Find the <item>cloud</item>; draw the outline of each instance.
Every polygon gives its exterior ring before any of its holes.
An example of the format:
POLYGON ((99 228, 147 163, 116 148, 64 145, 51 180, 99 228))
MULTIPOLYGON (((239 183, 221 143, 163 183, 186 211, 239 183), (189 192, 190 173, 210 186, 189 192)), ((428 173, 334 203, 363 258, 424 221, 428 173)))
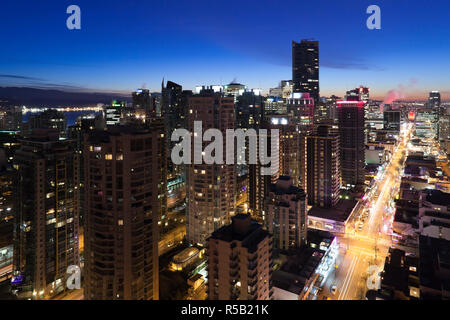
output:
POLYGON ((9 85, 20 85, 40 89, 53 89, 58 90, 79 91, 86 91, 87 89, 83 87, 64 82, 62 83, 52 83, 45 79, 41 78, 28 76, 24 75, 6 74, 0 74, 0 82, 2 78, 7 80, 3 81, 3 85, 7 81, 9 85))
POLYGON ((322 67, 335 69, 356 70, 368 70, 379 71, 383 71, 386 69, 377 66, 369 65, 364 63, 358 62, 336 62, 324 61, 320 61, 320 66, 322 67))
POLYGON ((39 81, 45 81, 45 80, 40 78, 32 77, 21 75, 4 74, 0 74, 0 78, 17 79, 22 80, 39 81))

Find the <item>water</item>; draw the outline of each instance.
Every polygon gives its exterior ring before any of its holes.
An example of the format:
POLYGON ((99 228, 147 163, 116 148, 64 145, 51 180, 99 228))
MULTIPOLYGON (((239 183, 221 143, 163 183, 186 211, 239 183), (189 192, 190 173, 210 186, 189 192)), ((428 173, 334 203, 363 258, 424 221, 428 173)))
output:
MULTIPOLYGON (((66 115, 67 126, 68 126, 74 125, 76 123, 76 119, 82 115, 93 114, 97 115, 101 113, 100 112, 90 111, 67 111, 63 113, 66 115)), ((24 122, 28 122, 28 120, 31 116, 35 116, 39 113, 33 113, 29 112, 22 115, 22 121, 24 122)))

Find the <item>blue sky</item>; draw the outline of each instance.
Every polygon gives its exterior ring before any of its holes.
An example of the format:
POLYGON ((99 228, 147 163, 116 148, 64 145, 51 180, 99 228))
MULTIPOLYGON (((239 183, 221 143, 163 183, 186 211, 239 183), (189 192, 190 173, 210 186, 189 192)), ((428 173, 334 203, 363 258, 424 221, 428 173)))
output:
POLYGON ((249 86, 265 89, 276 86, 280 80, 291 78, 291 41, 306 38, 314 38, 320 41, 320 86, 322 95, 343 95, 345 91, 361 84, 369 86, 373 96, 382 98, 388 90, 402 86, 407 87, 407 98, 424 98, 429 90, 439 90, 446 99, 450 98, 450 1, 442 0, 425 1, 387 0, 352 0, 278 1, 230 1, 198 0, 194 1, 74 0, 42 1, 2 0, 0 15, 0 86, 19 85, 77 90, 116 91, 130 91, 144 85, 152 90, 159 90, 163 77, 181 84, 187 89, 203 84, 223 84, 236 80, 249 86), (66 25, 66 9, 71 3, 81 7, 81 30, 67 30, 66 25), (367 30, 366 25, 366 9, 371 3, 381 7, 381 30, 367 30))

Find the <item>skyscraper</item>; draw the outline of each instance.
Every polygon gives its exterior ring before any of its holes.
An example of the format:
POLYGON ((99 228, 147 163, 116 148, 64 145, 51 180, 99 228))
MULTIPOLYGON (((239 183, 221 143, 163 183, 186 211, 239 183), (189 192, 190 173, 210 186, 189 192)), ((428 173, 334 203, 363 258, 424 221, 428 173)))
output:
POLYGON ((435 137, 438 141, 440 138, 442 129, 441 128, 441 122, 440 120, 442 116, 446 113, 444 108, 441 108, 441 97, 439 92, 437 91, 433 91, 429 93, 429 99, 428 104, 430 109, 431 108, 436 116, 436 135, 435 137))
POLYGON ((232 218, 232 223, 215 231, 208 240, 208 299, 213 300, 270 300, 273 294, 272 289, 271 277, 272 271, 272 242, 270 234, 262 228, 262 226, 245 214, 238 214, 232 218))
POLYGON ((358 97, 359 99, 360 100, 366 103, 368 102, 370 95, 370 89, 367 87, 361 86, 358 88, 356 88, 352 90, 347 91, 346 94, 346 99, 350 97, 358 97))
POLYGON ((17 172, 7 164, 4 150, 0 149, 0 283, 12 275, 13 266, 14 238, 14 221, 18 216, 16 212, 18 202, 17 196, 17 187, 18 183, 17 178, 17 172))
POLYGON ((339 130, 340 136, 340 150, 342 183, 343 187, 361 189, 365 181, 365 164, 364 121, 364 102, 360 101, 358 97, 349 97, 346 101, 337 101, 338 107, 339 130))
POLYGON ((314 101, 309 93, 298 93, 294 92, 287 100, 287 105, 288 113, 292 122, 296 125, 299 137, 298 153, 299 169, 299 184, 302 188, 306 189, 306 165, 307 161, 306 152, 306 137, 313 132, 314 124, 314 101))
POLYGON ((66 137, 66 117, 64 113, 53 109, 48 109, 39 114, 33 116, 29 118, 28 122, 23 125, 24 129, 24 132, 29 134, 35 129, 57 129, 61 137, 66 137))
POLYGON ((104 106, 104 117, 106 121, 106 125, 109 126, 119 125, 124 117, 124 112, 126 108, 126 102, 124 101, 119 101, 113 100, 115 101, 112 101, 111 105, 104 106))
POLYGON ((292 177, 294 185, 297 186, 300 180, 300 151, 299 153, 300 136, 298 128, 292 120, 287 116, 278 115, 280 116, 272 116, 268 117, 271 129, 279 129, 279 175, 289 176, 292 177))
POLYGON ((439 108, 441 104, 441 97, 439 92, 437 91, 431 91, 429 94, 429 106, 433 108, 439 108))
MULTIPOLYGON (((190 91, 183 91, 181 85, 171 81, 167 81, 167 84, 162 83, 161 100, 161 108, 165 126, 167 139, 167 154, 170 158, 170 153, 176 143, 177 142, 171 141, 171 136, 174 130, 181 128, 186 128, 186 116, 187 102, 186 95, 190 96, 190 91)), ((168 172, 170 176, 182 174, 182 170, 183 166, 177 166, 172 163, 172 161, 168 160, 168 172)))
POLYGON ((401 122, 401 111, 399 110, 384 110, 383 115, 383 126, 384 130, 391 130, 395 131, 400 132, 401 122))
POLYGON ((163 209, 161 199, 165 199, 164 194, 166 187, 163 176, 164 172, 160 141, 162 132, 160 129, 150 129, 127 126, 114 126, 105 131, 94 131, 84 135, 84 151, 86 192, 85 257, 85 282, 84 289, 85 299, 158 299, 158 220, 163 209))
POLYGON ((328 207, 332 207, 336 205, 339 200, 339 192, 341 179, 339 133, 329 132, 329 127, 319 125, 316 133, 307 137, 307 184, 308 204, 313 206, 328 207))
MULTIPOLYGON (((272 148, 270 147, 265 150, 263 145, 259 144, 257 147, 257 153, 267 154, 271 158, 274 163, 278 163, 278 166, 272 167, 270 175, 261 175, 261 168, 265 167, 259 162, 256 164, 249 165, 249 208, 254 218, 261 222, 265 220, 266 214, 265 215, 264 201, 268 193, 269 189, 271 183, 275 183, 280 174, 280 154, 281 150, 280 145, 280 137, 275 143, 274 153, 272 152, 272 148)), ((260 128, 267 131, 267 136, 265 137, 267 146, 271 145, 272 133, 272 129, 277 129, 271 122, 269 117, 263 117, 260 128)), ((259 140, 263 137, 259 136, 259 140)))
POLYGON ((155 108, 153 104, 153 100, 149 89, 138 89, 132 93, 132 104, 133 110, 136 116, 143 117, 146 123, 151 121, 151 120, 156 118, 156 112, 155 108))
MULTIPOLYGON (((191 164, 187 166, 187 238, 190 243, 205 245, 207 239, 213 231, 228 224, 235 210, 236 186, 235 165, 219 164, 205 164, 203 160, 201 164, 191 164)), ((225 138, 227 129, 235 129, 235 122, 234 97, 223 97, 221 93, 215 93, 211 90, 204 90, 188 99, 187 127, 190 132, 194 132, 194 121, 202 121, 202 134, 209 128, 214 128, 220 130, 225 138)), ((223 150, 226 155, 226 139, 223 139, 223 150)), ((202 142, 202 151, 210 143, 202 142)), ((191 149, 195 151, 195 147, 191 149)))
POLYGON ((271 185, 268 196, 266 200, 267 206, 267 218, 266 222, 268 230, 273 236, 274 248, 285 250, 296 247, 297 248, 306 243, 307 231, 307 197, 304 190, 294 186, 292 178, 287 176, 280 176, 276 183, 271 185))
POLYGON ((294 41, 292 43, 292 78, 294 85, 294 92, 310 93, 316 104, 319 99, 319 41, 305 39, 298 43, 294 41))
POLYGON ((16 222, 15 257, 14 273, 23 276, 23 282, 21 286, 23 297, 38 299, 49 297, 64 289, 67 267, 80 264, 78 237, 79 232, 78 183, 79 176, 77 159, 78 155, 73 152, 72 140, 59 140, 59 130, 35 130, 31 136, 21 141, 21 147, 16 153, 15 159, 19 177, 18 188, 18 196, 20 200, 18 204, 16 222))

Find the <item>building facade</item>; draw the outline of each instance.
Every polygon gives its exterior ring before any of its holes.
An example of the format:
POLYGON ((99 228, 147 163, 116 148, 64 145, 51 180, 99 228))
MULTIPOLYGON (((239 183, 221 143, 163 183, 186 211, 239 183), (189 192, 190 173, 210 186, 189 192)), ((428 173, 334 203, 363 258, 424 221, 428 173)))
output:
POLYGON ((272 269, 272 242, 270 234, 262 228, 262 226, 245 214, 239 214, 233 217, 231 225, 225 226, 215 231, 208 240, 208 299, 213 300, 271 300, 273 294, 271 281, 272 269))
POLYGON ((73 151, 72 140, 59 140, 59 130, 36 130, 31 136, 21 141, 21 148, 16 152, 15 165, 18 171, 18 196, 19 200, 15 227, 15 257, 14 270, 15 276, 21 276, 23 280, 20 286, 20 297, 38 299, 46 298, 64 290, 67 266, 80 264, 78 236, 79 232, 79 208, 78 204, 79 194, 78 184, 79 174, 77 156, 73 151))
POLYGON ((292 68, 293 92, 300 92, 309 93, 316 103, 318 102, 319 98, 319 41, 305 39, 298 43, 294 41, 292 43, 292 68))
POLYGON ((267 211, 267 227, 269 231, 273 236, 274 248, 279 249, 286 250, 290 248, 297 248, 306 243, 307 231, 307 197, 305 191, 295 186, 294 186, 292 178, 287 176, 280 176, 276 184, 271 184, 268 198, 266 199, 267 211))
POLYGON ((328 126, 318 126, 316 134, 307 137, 307 184, 308 204, 310 205, 324 207, 332 207, 336 205, 339 200, 339 194, 341 182, 340 153, 340 149, 339 136, 337 132, 329 132, 328 126))
POLYGON ((85 187, 86 191, 85 206, 86 215, 85 234, 85 280, 84 291, 85 299, 110 299, 157 300, 159 295, 158 282, 158 221, 164 209, 165 190, 164 177, 164 163, 161 142, 162 130, 116 126, 105 131, 95 131, 84 135, 85 187))
MULTIPOLYGON (((213 231, 228 224, 235 210, 236 188, 236 170, 235 165, 219 164, 205 164, 203 159, 200 164, 187 164, 187 238, 190 243, 205 245, 207 239, 213 231)), ((200 94, 189 97, 188 108, 187 125, 189 132, 194 133, 194 122, 201 122, 202 128, 202 135, 209 128, 219 129, 224 137, 226 134, 226 129, 235 129, 235 122, 234 97, 225 97, 219 93, 215 93, 211 90, 203 90, 200 94)), ((197 152, 201 152, 210 142, 200 142, 203 148, 197 152)), ((226 139, 223 139, 223 150, 226 155, 226 139)), ((192 145, 197 137, 193 136, 192 145)), ((193 145, 192 150, 196 152, 193 145)))
POLYGON ((357 98, 353 98, 352 100, 338 101, 338 111, 340 142, 341 174, 343 187, 352 189, 353 188, 360 188, 363 186, 365 179, 365 157, 364 128, 365 124, 364 117, 364 107, 365 103, 357 98))

